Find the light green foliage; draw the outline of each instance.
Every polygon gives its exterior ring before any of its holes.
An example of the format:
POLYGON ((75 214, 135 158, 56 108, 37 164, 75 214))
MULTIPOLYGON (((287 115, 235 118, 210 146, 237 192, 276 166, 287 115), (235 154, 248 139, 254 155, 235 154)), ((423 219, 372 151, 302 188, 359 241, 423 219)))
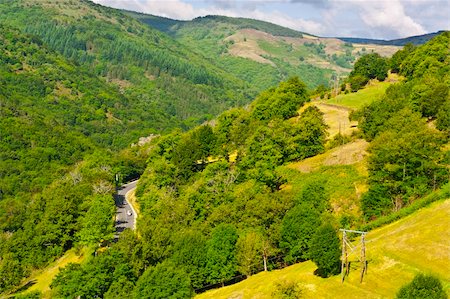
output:
POLYGON ((417 48, 408 55, 403 61, 400 67, 400 74, 401 74, 411 79, 423 77, 427 74, 437 74, 440 78, 445 77, 447 78, 443 81, 448 81, 448 75, 450 71, 448 46, 450 37, 450 32, 446 31, 432 39, 427 43, 417 48))
POLYGON ((113 249, 112 249, 100 254, 96 258, 92 258, 86 263, 81 265, 71 263, 60 272, 53 281, 51 286, 54 297, 59 298, 72 298, 80 296, 82 298, 91 298, 100 296, 106 293, 114 281, 122 281, 126 280, 130 281, 134 281, 135 279, 129 266, 125 262, 122 254, 113 249))
POLYGON ((443 168, 441 161, 445 160, 440 148, 446 141, 446 136, 429 127, 423 117, 432 118, 437 117, 437 127, 443 131, 447 130, 446 121, 450 112, 447 103, 449 96, 449 70, 446 61, 449 57, 442 54, 447 51, 448 33, 443 33, 424 45, 418 47, 411 51, 402 61, 400 67, 401 73, 408 76, 409 81, 391 86, 382 100, 375 101, 358 112, 360 122, 360 126, 368 140, 373 140, 369 150, 371 154, 369 161, 369 192, 362 197, 362 208, 367 219, 378 217, 399 209, 443 184, 448 176, 448 169, 443 168), (425 68, 423 63, 438 66, 425 68))
POLYGON ((439 279, 431 275, 418 274, 414 278, 410 283, 402 287, 397 294, 396 298, 401 299, 417 299, 421 298, 426 299, 444 299, 449 298, 445 292, 439 279))
POLYGON ((263 269, 264 243, 263 236, 258 232, 254 231, 250 231, 240 236, 236 244, 237 250, 238 269, 240 273, 242 273, 247 276, 249 276, 263 269))
POLYGON ((280 281, 275 284, 275 289, 272 294, 273 298, 282 299, 298 299, 303 297, 303 291, 300 285, 299 284, 292 281, 280 281))
POLYGON ((309 254, 312 261, 316 264, 318 268, 316 272, 319 276, 323 277, 327 277, 338 274, 340 271, 340 259, 341 255, 340 240, 337 233, 335 229, 330 223, 326 223, 319 227, 316 231, 311 240, 310 250, 309 254))
POLYGON ((170 262, 165 262, 155 266, 149 267, 139 279, 136 284, 133 298, 139 299, 143 298, 152 299, 177 298, 182 299, 187 298, 191 298, 193 294, 190 284, 189 278, 183 270, 178 268, 170 262))
POLYGON ((115 206, 113 202, 113 198, 109 195, 95 195, 91 200, 91 206, 82 219, 82 228, 79 233, 81 243, 86 245, 95 244, 102 241, 112 240, 114 229, 113 225, 115 210, 115 206))
POLYGON ((369 149, 372 154, 369 159, 370 182, 371 186, 368 193, 363 196, 363 209, 367 217, 377 216, 402 207, 411 198, 422 196, 435 185, 438 185, 445 180, 446 172, 436 163, 441 155, 440 146, 444 140, 440 134, 427 127, 425 122, 418 113, 414 113, 407 109, 403 109, 385 124, 386 129, 374 139, 369 149))
POLYGON ((259 120, 266 120, 276 118, 287 119, 296 115, 298 108, 308 101, 306 90, 306 86, 296 77, 294 77, 285 82, 280 83, 279 87, 275 89, 271 89, 261 94, 254 103, 253 117, 259 120))

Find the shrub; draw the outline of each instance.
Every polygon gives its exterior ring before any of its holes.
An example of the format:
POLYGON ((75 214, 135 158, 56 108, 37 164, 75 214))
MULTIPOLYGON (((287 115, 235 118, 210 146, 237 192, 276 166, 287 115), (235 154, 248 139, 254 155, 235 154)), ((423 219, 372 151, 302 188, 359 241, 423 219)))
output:
POLYGON ((448 297, 443 289, 442 285, 438 278, 431 275, 417 274, 411 282, 401 288, 397 294, 397 299, 444 299, 448 297))
POLYGON ((327 223, 318 228, 316 232, 313 236, 311 241, 310 250, 310 257, 312 261, 316 264, 318 268, 316 272, 319 276, 324 277, 328 277, 339 273, 340 257, 341 254, 340 241, 336 231, 331 224, 327 223))
POLYGON ((275 284, 275 290, 272 294, 273 299, 274 298, 285 299, 297 299, 302 297, 302 290, 300 285, 299 284, 292 281, 280 281, 275 284))

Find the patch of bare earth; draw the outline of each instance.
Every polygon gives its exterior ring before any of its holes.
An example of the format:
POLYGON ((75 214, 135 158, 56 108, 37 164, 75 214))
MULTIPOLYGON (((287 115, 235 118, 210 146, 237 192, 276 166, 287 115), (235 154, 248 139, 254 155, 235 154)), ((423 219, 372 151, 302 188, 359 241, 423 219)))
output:
POLYGON ((261 56, 266 55, 269 54, 260 48, 257 41, 261 39, 274 41, 276 39, 271 35, 257 30, 251 29, 243 29, 232 35, 226 38, 224 41, 228 41, 232 40, 234 43, 229 49, 228 54, 235 56, 245 58, 261 63, 269 64, 275 66, 273 62, 261 56))
POLYGON ((397 46, 378 45, 372 44, 353 44, 353 54, 354 54, 359 51, 360 52, 364 52, 361 50, 365 47, 366 53, 371 53, 372 51, 381 55, 381 56, 388 57, 392 56, 393 54, 402 48, 403 47, 397 46))
POLYGON ((353 131, 357 130, 357 121, 349 121, 349 115, 352 110, 348 108, 341 106, 331 104, 321 103, 313 103, 318 109, 324 113, 324 118, 325 122, 329 127, 328 131, 330 139, 331 138, 340 133, 342 135, 350 135, 353 131))
POLYGON ((323 166, 342 165, 349 165, 358 163, 363 161, 363 159, 367 156, 367 152, 368 142, 362 139, 358 139, 353 142, 340 146, 324 153, 301 161, 296 163, 292 163, 289 167, 300 171, 306 173, 308 173, 318 169, 323 166))

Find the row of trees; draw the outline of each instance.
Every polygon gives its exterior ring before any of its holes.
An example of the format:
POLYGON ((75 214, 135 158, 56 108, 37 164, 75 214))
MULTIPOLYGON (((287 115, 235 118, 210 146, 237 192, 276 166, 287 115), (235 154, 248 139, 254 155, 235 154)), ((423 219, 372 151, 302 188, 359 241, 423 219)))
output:
POLYGON ((390 87, 383 98, 372 103, 355 114, 355 118, 359 120, 359 125, 366 139, 371 142, 369 149, 371 154, 369 160, 369 191, 363 196, 362 208, 367 219, 378 217, 399 209, 405 205, 431 191, 436 189, 448 180, 448 173, 449 158, 448 151, 441 150, 442 146, 448 142, 450 106, 450 75, 448 48, 450 34, 446 32, 438 36, 426 44, 415 49, 408 46, 393 56, 397 70, 407 78, 406 82, 399 83, 390 87))

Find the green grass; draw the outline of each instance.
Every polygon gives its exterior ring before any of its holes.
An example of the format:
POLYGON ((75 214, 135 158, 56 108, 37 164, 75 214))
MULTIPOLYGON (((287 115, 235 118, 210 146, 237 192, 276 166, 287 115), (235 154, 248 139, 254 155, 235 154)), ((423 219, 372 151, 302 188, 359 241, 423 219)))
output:
POLYGON ((322 102, 330 104, 342 106, 353 109, 357 109, 374 101, 382 97, 387 89, 392 83, 390 82, 376 82, 367 87, 356 92, 357 93, 342 94, 330 99, 322 102))
POLYGON ((447 293, 450 294, 450 245, 448 241, 450 237, 449 221, 450 217, 450 199, 443 201, 436 202, 398 221, 368 233, 367 242, 368 273, 361 284, 359 280, 360 269, 355 256, 351 258, 353 262, 349 276, 343 284, 339 275, 326 279, 317 277, 313 273, 316 268, 314 264, 309 261, 293 265, 284 269, 257 274, 237 284, 206 292, 196 297, 200 299, 207 298, 272 298, 278 282, 290 281, 299 284, 303 290, 303 297, 308 298, 393 298, 400 287, 411 280, 419 272, 430 273, 439 277, 447 293))
POLYGON ((43 298, 51 298, 51 293, 50 285, 55 276, 59 273, 60 269, 65 267, 70 263, 82 263, 92 252, 91 248, 83 247, 79 253, 75 249, 71 249, 66 252, 65 255, 60 258, 54 262, 46 268, 40 271, 33 274, 26 280, 25 285, 29 283, 31 286, 25 290, 22 294, 26 294, 35 291, 39 291, 43 296, 43 298))

